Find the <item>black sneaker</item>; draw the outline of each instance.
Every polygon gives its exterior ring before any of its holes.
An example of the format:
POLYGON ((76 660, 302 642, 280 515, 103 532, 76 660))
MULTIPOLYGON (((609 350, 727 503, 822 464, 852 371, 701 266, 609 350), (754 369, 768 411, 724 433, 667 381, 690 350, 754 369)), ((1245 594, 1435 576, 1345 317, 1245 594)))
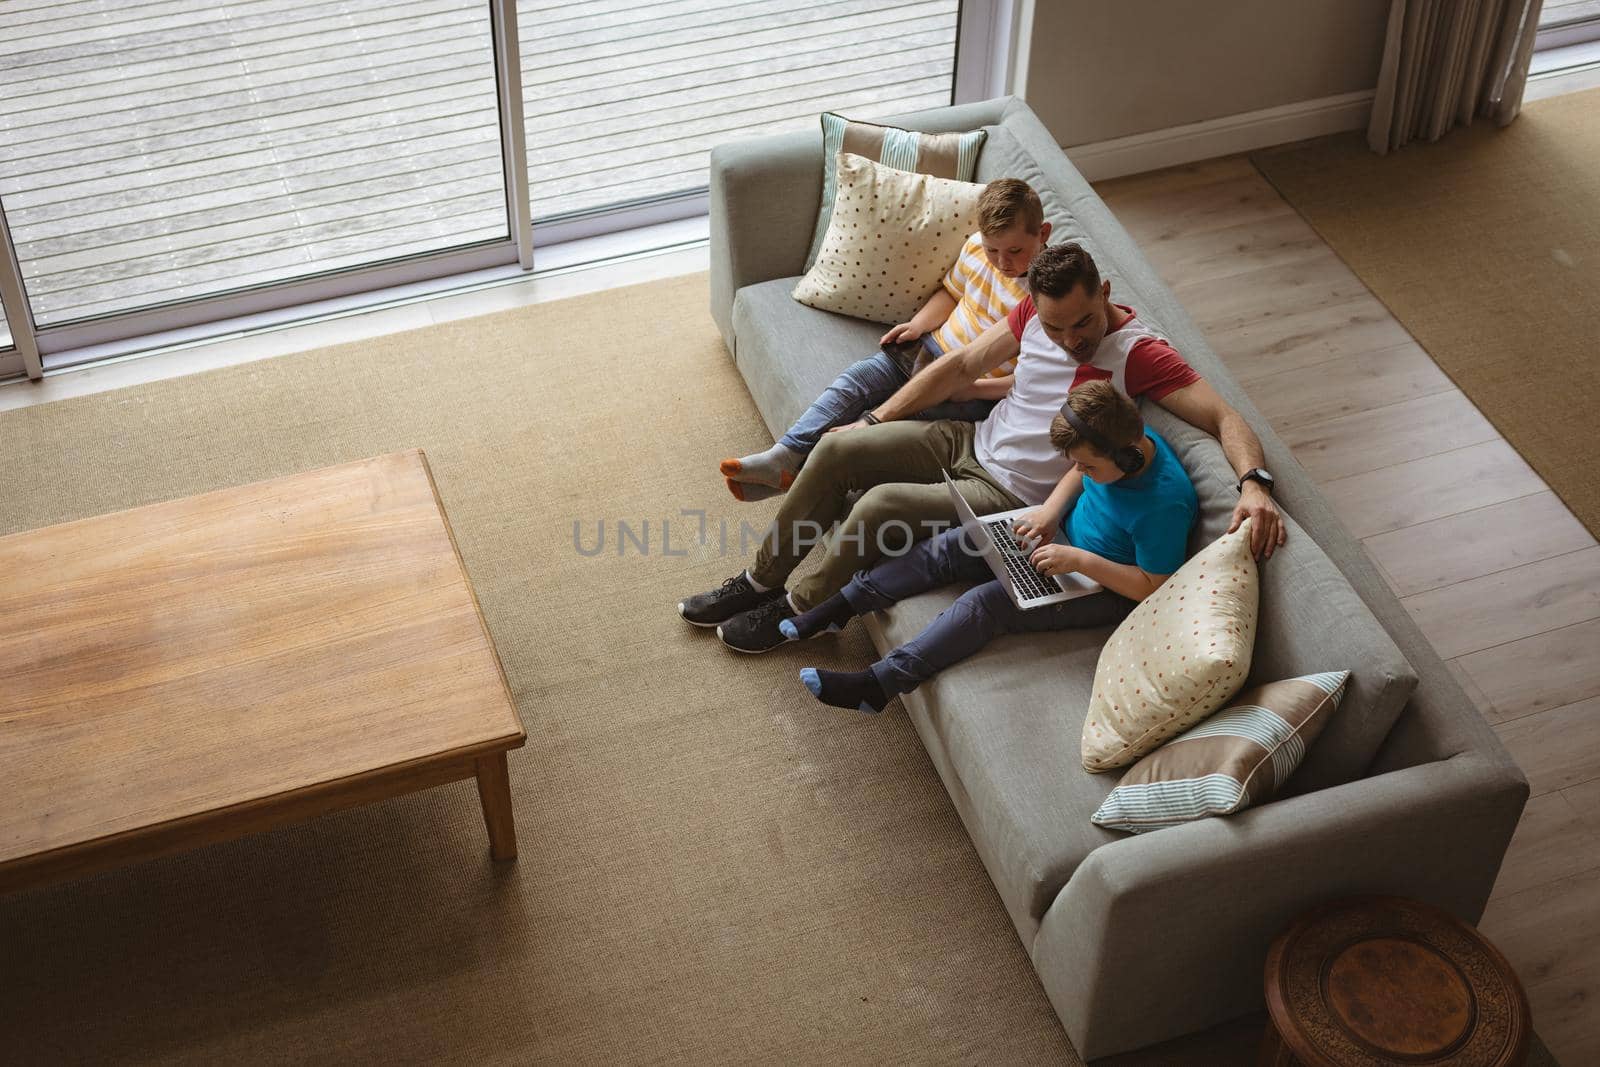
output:
POLYGON ((789 639, 780 631, 780 624, 795 616, 786 596, 781 596, 736 616, 717 627, 717 635, 724 644, 737 651, 754 654, 763 653, 786 643, 789 639))
POLYGON ((678 603, 679 614, 694 626, 713 627, 776 598, 783 599, 784 590, 778 587, 759 593, 751 584, 742 570, 738 575, 725 580, 718 588, 691 597, 678 603))

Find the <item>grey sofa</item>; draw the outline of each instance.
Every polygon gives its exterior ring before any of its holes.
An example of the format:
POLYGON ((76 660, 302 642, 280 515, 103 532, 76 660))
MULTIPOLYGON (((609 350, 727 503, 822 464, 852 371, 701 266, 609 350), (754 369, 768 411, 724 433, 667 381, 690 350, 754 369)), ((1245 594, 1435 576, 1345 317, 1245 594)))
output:
MULTIPOLYGON (((1008 637, 903 700, 1070 1038, 1084 1057, 1100 1057, 1158 1042, 1261 1008, 1263 963, 1270 940, 1310 904, 1359 891, 1400 894, 1430 901, 1471 922, 1479 919, 1527 795, 1525 779, 1281 441, 1277 439, 1117 221, 1021 100, 1002 99, 886 120, 928 132, 988 128, 977 180, 1021 176, 1040 191, 1057 240, 1076 239, 1090 247, 1119 301, 1137 307, 1258 430, 1289 521, 1290 544, 1262 569, 1262 605, 1252 683, 1328 669, 1355 672, 1345 702, 1280 799, 1238 815, 1130 837, 1102 830, 1088 820, 1117 778, 1082 771, 1077 746, 1104 631, 1008 637)), ((788 296, 807 256, 822 185, 820 134, 796 134, 720 146, 711 161, 711 311, 758 407, 775 436, 849 362, 873 351, 880 327, 803 307, 788 296)), ((1147 403, 1145 416, 1178 449, 1203 502, 1196 547, 1222 533, 1237 496, 1232 473, 1213 439, 1147 403)), ((955 596, 948 590, 917 597, 867 621, 880 651, 913 635, 955 596)))

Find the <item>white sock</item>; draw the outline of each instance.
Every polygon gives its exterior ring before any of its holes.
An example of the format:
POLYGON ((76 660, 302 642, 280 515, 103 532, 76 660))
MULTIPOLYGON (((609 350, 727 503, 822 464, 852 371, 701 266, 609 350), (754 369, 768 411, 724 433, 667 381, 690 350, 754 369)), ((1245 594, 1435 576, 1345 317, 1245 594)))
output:
POLYGON ((748 569, 745 573, 745 577, 747 581, 756 592, 766 592, 770 588, 759 583, 753 576, 748 569))
POLYGON ((778 442, 766 450, 737 459, 738 471, 725 475, 737 481, 767 485, 776 488, 783 487, 783 474, 795 474, 806 457, 791 450, 778 442))

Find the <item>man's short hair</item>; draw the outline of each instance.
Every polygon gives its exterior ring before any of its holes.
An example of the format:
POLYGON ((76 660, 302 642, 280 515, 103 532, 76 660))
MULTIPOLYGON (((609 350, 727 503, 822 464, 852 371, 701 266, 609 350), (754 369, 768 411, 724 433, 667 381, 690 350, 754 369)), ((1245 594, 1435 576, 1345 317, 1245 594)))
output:
MULTIPOLYGON (((1074 415, 1114 449, 1134 444, 1143 436, 1144 426, 1135 403, 1106 380, 1095 380, 1070 391, 1067 403, 1074 415)), ((1057 414, 1051 423, 1050 436, 1052 445, 1064 455, 1079 445, 1086 445, 1099 455, 1107 455, 1105 451, 1086 439, 1063 415, 1057 414)))
POLYGON ((1038 194, 1024 181, 1013 178, 1002 178, 988 183, 981 194, 978 203, 978 223, 980 232, 986 236, 998 235, 1020 222, 1029 234, 1039 234, 1043 223, 1043 208, 1038 194))
POLYGON ((1029 290, 1035 296, 1044 296, 1056 299, 1064 297, 1081 285, 1090 296, 1097 294, 1101 286, 1101 279, 1096 265, 1090 253, 1076 242, 1064 242, 1041 250, 1033 259, 1028 272, 1029 290))

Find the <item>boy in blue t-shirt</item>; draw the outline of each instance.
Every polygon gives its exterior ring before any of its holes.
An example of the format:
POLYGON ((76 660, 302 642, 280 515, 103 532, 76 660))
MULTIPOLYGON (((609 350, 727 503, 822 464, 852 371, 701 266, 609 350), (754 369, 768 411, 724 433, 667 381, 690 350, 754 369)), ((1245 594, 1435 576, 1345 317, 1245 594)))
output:
POLYGON ((1046 543, 1032 552, 1031 562, 1045 576, 1078 572, 1104 586, 1104 591, 1040 608, 1020 610, 958 527, 856 575, 840 593, 779 626, 791 641, 842 628, 854 616, 886 607, 916 593, 956 581, 984 579, 939 615, 923 632, 862 672, 839 672, 803 667, 800 679, 820 701, 877 713, 891 700, 982 649, 997 634, 1104 626, 1117 623, 1182 565, 1198 506, 1192 483, 1167 442, 1144 426, 1133 401, 1102 380, 1075 388, 1051 427, 1051 442, 1075 463, 1043 505, 1015 522, 1017 535, 1027 541, 1048 541, 1060 523, 1070 544, 1046 543))

